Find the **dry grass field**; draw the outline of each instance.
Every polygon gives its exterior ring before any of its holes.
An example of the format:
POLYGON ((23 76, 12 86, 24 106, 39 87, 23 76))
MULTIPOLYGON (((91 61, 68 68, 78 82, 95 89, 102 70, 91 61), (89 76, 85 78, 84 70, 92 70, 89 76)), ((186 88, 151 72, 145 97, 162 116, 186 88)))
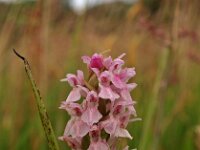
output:
MULTIPOLYGON (((115 57, 124 52, 127 54, 125 58, 127 66, 135 66, 137 74, 132 80, 138 84, 137 88, 132 93, 133 98, 137 103, 136 108, 138 115, 143 120, 130 124, 128 128, 130 132, 133 136, 133 140, 128 142, 131 148, 137 148, 141 150, 200 150, 200 2, 196 0, 163 0, 159 3, 155 2, 153 6, 147 0, 143 3, 139 2, 133 5, 128 5, 120 3, 102 5, 90 9, 82 15, 78 16, 58 0, 51 1, 42 1, 14 4, 0 4, 0 122, 0 150, 39 150, 48 149, 47 144, 37 110, 36 103, 24 69, 23 63, 13 54, 12 48, 14 48, 28 59, 34 76, 46 105, 48 113, 57 137, 63 134, 63 130, 67 122, 68 118, 67 114, 58 109, 61 101, 65 100, 70 88, 66 83, 61 83, 60 79, 64 77, 67 73, 74 73, 78 69, 86 70, 86 66, 81 61, 81 55, 90 55, 96 52, 100 52, 110 49, 110 55, 115 57)), ((59 141, 60 149, 68 149, 67 145, 59 141)))

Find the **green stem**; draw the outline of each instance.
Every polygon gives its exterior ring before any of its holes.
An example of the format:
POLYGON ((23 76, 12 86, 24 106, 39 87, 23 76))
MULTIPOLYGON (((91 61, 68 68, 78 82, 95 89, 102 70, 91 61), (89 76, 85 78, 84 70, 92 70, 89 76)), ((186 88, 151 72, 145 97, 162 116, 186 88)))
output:
POLYGON ((147 148, 148 142, 150 141, 148 141, 150 137, 151 131, 151 125, 155 112, 158 102, 158 100, 159 92, 162 80, 162 79, 167 68, 168 59, 170 50, 171 49, 167 48, 162 51, 157 74, 154 85, 151 97, 150 96, 149 104, 147 108, 146 115, 144 121, 143 129, 142 132, 142 136, 140 141, 139 150, 144 150, 149 149, 151 148, 147 148))
POLYGON ((56 137, 55 136, 54 131, 51 124, 50 120, 48 116, 47 111, 45 107, 44 102, 41 97, 40 94, 40 92, 36 85, 35 81, 32 75, 30 66, 27 60, 22 56, 18 53, 17 53, 15 49, 13 49, 14 53, 21 59, 24 61, 24 62, 26 73, 31 84, 34 94, 35 98, 37 102, 37 105, 40 117, 45 133, 48 143, 49 149, 52 150, 59 150, 59 148, 56 137))

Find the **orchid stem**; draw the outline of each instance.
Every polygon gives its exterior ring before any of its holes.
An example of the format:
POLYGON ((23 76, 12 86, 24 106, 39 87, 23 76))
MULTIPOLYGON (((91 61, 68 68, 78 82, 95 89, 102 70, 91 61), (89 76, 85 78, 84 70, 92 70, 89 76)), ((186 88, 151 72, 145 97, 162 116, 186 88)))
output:
POLYGON ((49 149, 52 150, 59 150, 59 148, 56 137, 55 136, 54 131, 51 124, 50 120, 48 116, 47 111, 45 107, 44 102, 40 95, 40 92, 36 85, 35 81, 32 75, 30 66, 28 62, 25 57, 21 56, 15 49, 13 49, 14 53, 21 59, 23 60, 25 66, 25 70, 29 80, 31 84, 32 89, 34 93, 35 98, 37 102, 37 105, 39 113, 43 128, 44 128, 45 133, 48 143, 49 149))

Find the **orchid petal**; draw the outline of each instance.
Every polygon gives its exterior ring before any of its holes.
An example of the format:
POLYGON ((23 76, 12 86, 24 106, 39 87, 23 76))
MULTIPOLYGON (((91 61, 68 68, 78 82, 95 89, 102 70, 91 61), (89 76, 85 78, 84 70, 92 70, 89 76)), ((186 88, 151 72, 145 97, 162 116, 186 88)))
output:
POLYGON ((89 64, 91 60, 92 59, 88 56, 83 56, 81 57, 84 63, 89 64))
POLYGON ((69 94, 66 101, 69 102, 73 102, 77 101, 81 98, 80 89, 78 88, 73 88, 73 89, 69 94))
POLYGON ((109 87, 100 86, 100 90, 99 97, 100 97, 104 99, 111 99, 109 100, 113 101, 118 98, 119 98, 119 95, 116 93, 109 87))
POLYGON ((89 125, 93 125, 93 124, 98 122, 102 117, 101 113, 96 109, 98 108, 92 107, 94 108, 89 108, 84 112, 83 113, 81 117, 82 120, 89 125))
POLYGON ((115 131, 115 136, 118 137, 122 137, 132 139, 132 137, 129 132, 125 129, 121 128, 117 128, 116 133, 115 131))

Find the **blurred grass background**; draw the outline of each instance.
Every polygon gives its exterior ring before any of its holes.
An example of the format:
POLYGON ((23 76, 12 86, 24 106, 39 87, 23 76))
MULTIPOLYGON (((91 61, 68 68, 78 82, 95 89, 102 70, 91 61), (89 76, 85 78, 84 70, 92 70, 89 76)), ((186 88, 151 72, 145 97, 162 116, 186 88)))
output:
MULTIPOLYGON (((158 97, 155 99, 156 107, 153 107, 153 114, 150 119, 150 123, 147 129, 148 133, 147 141, 145 150, 200 150, 200 45, 199 41, 200 27, 200 0, 148 0, 138 1, 132 4, 126 4, 121 2, 99 5, 89 9, 80 15, 77 14, 71 10, 68 4, 60 0, 44 1, 40 0, 20 3, 0 3, 0 119, 0 150, 19 149, 30 149, 34 150, 39 149, 48 149, 47 144, 38 115, 35 101, 25 73, 23 65, 13 53, 12 48, 16 49, 28 59, 31 66, 33 74, 41 92, 47 108, 51 120, 57 136, 62 135, 69 116, 63 111, 58 109, 60 102, 66 99, 70 89, 69 85, 58 81, 68 73, 73 73, 78 69, 82 69, 86 72, 86 66, 81 61, 80 57, 83 55, 90 55, 95 52, 99 52, 110 49, 113 57, 117 56, 123 52, 127 53, 125 59, 128 66, 136 66, 137 76, 131 80, 138 84, 137 89, 132 92, 133 97, 137 102, 136 108, 139 116, 143 121, 130 124, 129 129, 134 138, 129 144, 131 148, 136 148, 143 143, 142 139, 145 123, 145 119, 148 114, 148 110, 152 103, 152 94, 157 74, 159 73, 158 65, 162 62, 162 53, 168 48, 169 54, 162 79, 159 83, 158 97)), ((61 149, 68 149, 64 143, 59 142, 61 149)))

